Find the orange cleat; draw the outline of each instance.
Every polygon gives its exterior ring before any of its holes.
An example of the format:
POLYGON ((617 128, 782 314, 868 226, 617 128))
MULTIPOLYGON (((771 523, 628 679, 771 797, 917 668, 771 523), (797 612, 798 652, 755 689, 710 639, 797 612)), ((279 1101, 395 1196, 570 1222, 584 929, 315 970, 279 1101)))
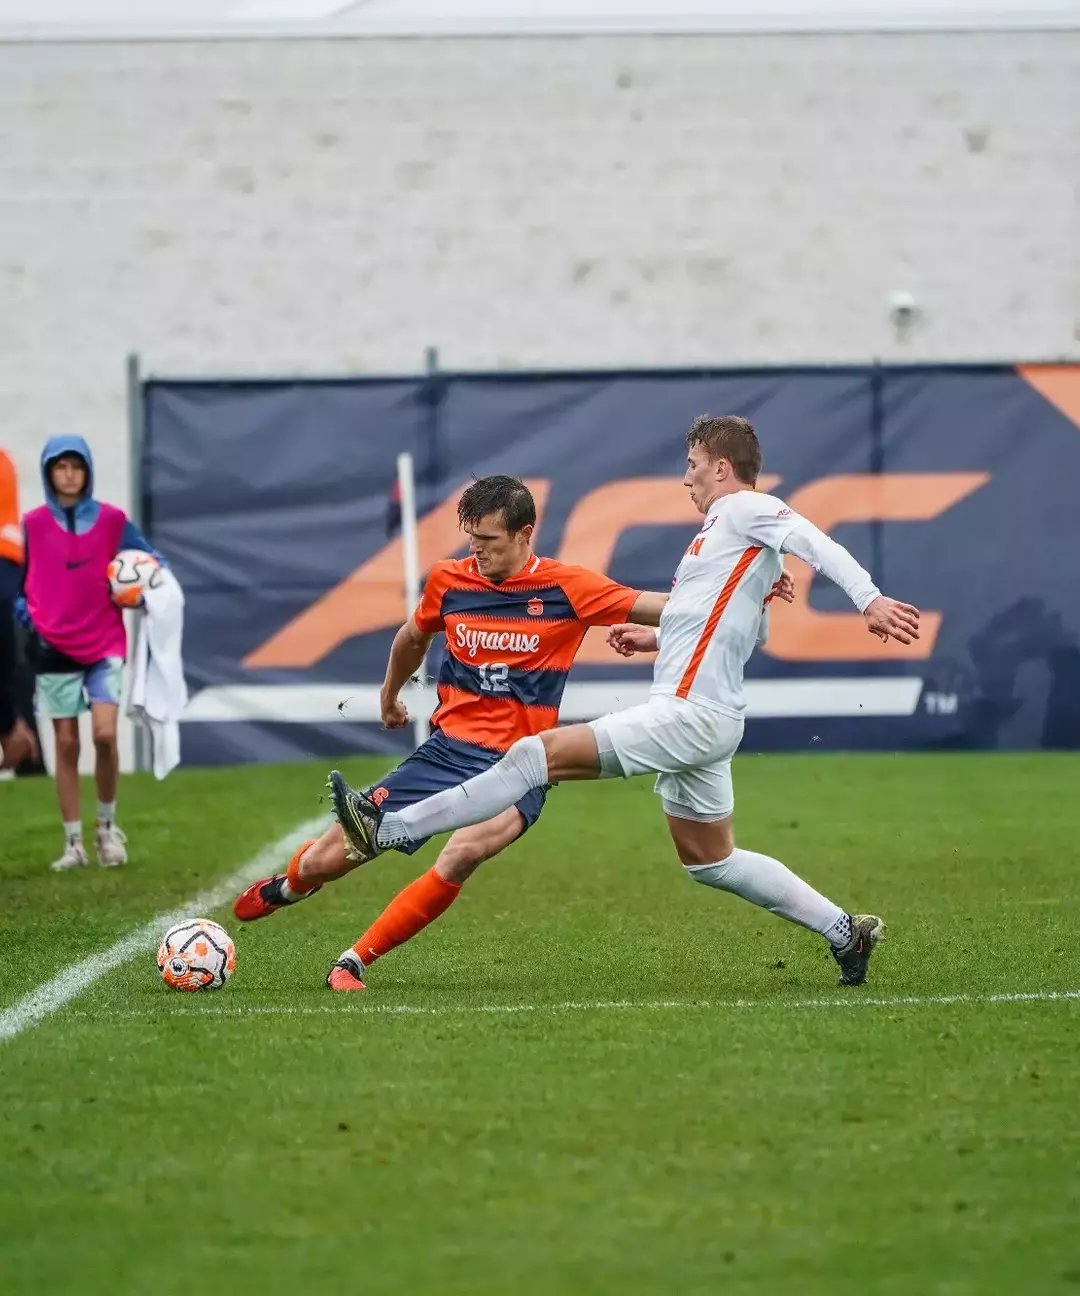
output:
MULTIPOLYGON (((241 921, 250 921, 268 916, 277 910, 294 902, 287 901, 282 897, 281 888, 288 875, 283 873, 257 881, 247 888, 235 901, 233 907, 234 916, 241 921)), ((314 888, 311 894, 320 888, 314 888)))
POLYGON ((357 960, 342 958, 337 961, 330 971, 326 979, 327 986, 333 991, 362 991, 367 988, 359 973, 363 969, 357 960))

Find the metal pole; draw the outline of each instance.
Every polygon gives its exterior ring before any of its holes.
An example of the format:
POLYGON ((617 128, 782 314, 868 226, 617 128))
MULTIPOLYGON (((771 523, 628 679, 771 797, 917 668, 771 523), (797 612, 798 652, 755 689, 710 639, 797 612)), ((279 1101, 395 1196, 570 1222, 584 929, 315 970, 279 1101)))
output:
MULTIPOLYGON (((142 457, 144 443, 144 417, 141 368, 139 354, 132 352, 126 358, 126 376, 129 443, 129 515, 136 526, 143 530, 146 524, 143 508, 142 457)), ((143 724, 135 723, 133 727, 134 766, 138 773, 150 768, 149 736, 143 724)))
MULTIPOLYGON (((420 600, 420 565, 414 465, 412 453, 404 452, 397 456, 397 468, 401 510, 401 532, 402 536, 406 619, 412 616, 420 600)), ((413 717, 414 740, 417 747, 427 740, 429 733, 426 699, 421 699, 413 717)), ((424 690, 427 683, 426 661, 422 661, 415 676, 415 682, 424 690)))

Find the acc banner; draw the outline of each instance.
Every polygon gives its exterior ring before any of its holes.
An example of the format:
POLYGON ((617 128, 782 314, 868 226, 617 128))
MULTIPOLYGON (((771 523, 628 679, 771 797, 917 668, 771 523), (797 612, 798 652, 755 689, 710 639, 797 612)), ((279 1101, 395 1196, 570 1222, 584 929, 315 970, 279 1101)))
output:
MULTIPOLYGON (((1080 475, 1080 368, 1046 366, 478 376, 439 374, 424 379, 225 383, 152 381, 145 385, 144 508, 152 539, 170 559, 187 595, 185 658, 193 700, 182 731, 187 762, 280 761, 406 748, 409 733, 387 733, 378 726, 377 693, 393 634, 407 614, 394 489, 397 453, 411 450, 417 470, 422 564, 464 552, 455 517, 456 497, 474 474, 511 473, 529 482, 540 510, 538 550, 640 587, 665 590, 697 520, 681 484, 686 427, 702 411, 745 414, 757 425, 766 458, 762 483, 851 549, 885 591, 923 608, 923 638, 914 651, 874 640, 841 593, 794 560, 798 602, 775 609, 769 645, 749 666, 747 745, 762 749, 1080 746, 1080 582, 1075 573, 1080 515, 1073 498, 1080 475)), ((568 686, 562 717, 578 720, 639 701, 648 688, 649 669, 612 655, 590 631, 568 686)), ((413 696, 410 708, 431 707, 430 692, 413 696)))

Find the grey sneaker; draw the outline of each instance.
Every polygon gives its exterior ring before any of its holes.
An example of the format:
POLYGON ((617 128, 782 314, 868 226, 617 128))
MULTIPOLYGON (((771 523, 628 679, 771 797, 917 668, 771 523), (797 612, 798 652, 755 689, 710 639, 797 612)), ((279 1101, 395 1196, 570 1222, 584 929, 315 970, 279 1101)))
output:
POLYGON ((346 855, 356 863, 365 863, 382 853, 376 838, 382 813, 367 797, 351 788, 340 773, 335 770, 329 774, 328 783, 334 815, 344 832, 346 855))
POLYGON ((852 938, 846 946, 839 950, 832 949, 833 956, 842 971, 838 984, 851 985, 862 984, 866 978, 870 958, 875 946, 885 938, 885 925, 882 919, 874 915, 852 915, 852 938))
POLYGON ((117 867, 127 863, 126 836, 114 823, 107 824, 99 822, 95 825, 94 836, 98 862, 101 867, 117 867))
POLYGON ((64 853, 50 865, 52 871, 67 871, 79 868, 86 867, 89 863, 88 855, 81 839, 67 842, 64 853))

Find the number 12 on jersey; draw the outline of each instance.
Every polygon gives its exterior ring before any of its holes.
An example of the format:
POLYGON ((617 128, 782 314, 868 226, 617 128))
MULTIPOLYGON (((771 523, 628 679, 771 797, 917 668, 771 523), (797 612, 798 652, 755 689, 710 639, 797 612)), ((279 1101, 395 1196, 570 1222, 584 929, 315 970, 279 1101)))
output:
POLYGON ((505 693, 511 691, 507 682, 509 670, 508 663, 491 663, 489 664, 481 664, 478 668, 481 680, 482 690, 494 693, 505 693))

